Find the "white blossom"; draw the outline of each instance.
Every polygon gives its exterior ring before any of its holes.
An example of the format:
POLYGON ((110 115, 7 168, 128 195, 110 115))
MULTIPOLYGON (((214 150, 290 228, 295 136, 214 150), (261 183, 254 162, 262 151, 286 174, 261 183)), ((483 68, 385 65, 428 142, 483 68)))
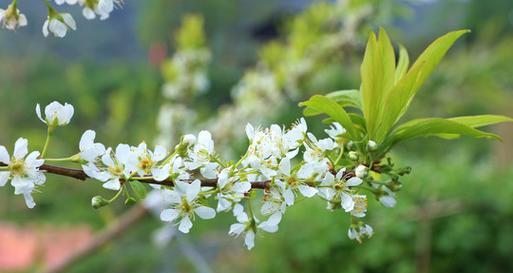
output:
POLYGON ((328 172, 320 185, 319 194, 327 200, 328 200, 328 208, 332 208, 333 203, 340 203, 341 207, 347 212, 351 212, 355 207, 355 203, 353 199, 353 194, 351 188, 352 187, 360 185, 363 181, 357 177, 353 177, 346 180, 343 177, 346 169, 341 169, 335 176, 328 172))
POLYGON ((148 149, 146 143, 142 142, 138 147, 137 146, 131 154, 127 164, 131 165, 129 169, 134 169, 140 177, 141 176, 151 175, 154 179, 158 181, 162 181, 168 178, 169 176, 171 165, 167 164, 162 165, 158 163, 165 159, 167 155, 167 151, 163 146, 157 145, 153 151, 148 149))
POLYGON ((365 224, 363 225, 355 226, 351 226, 348 231, 348 237, 353 240, 355 240, 361 243, 364 237, 368 238, 372 237, 373 233, 373 228, 369 225, 365 224))
POLYGON ((188 183, 176 180, 175 187, 169 197, 169 200, 171 208, 163 210, 160 215, 161 221, 172 222, 178 221, 179 225, 178 229, 183 233, 188 233, 192 227, 192 222, 196 215, 203 219, 210 219, 214 218, 216 214, 215 210, 209 207, 202 205, 198 202, 199 200, 201 188, 201 184, 200 180, 195 180, 193 183, 188 183))
POLYGON ((68 29, 76 30, 76 25, 75 21, 72 16, 68 13, 59 13, 55 15, 48 16, 46 21, 44 22, 42 30, 44 36, 47 37, 50 33, 56 37, 63 38, 67 33, 68 29))
POLYGON ((219 191, 217 194, 218 203, 217 210, 218 212, 223 211, 227 211, 232 208, 233 204, 240 202, 244 197, 247 192, 251 189, 251 183, 246 181, 240 181, 239 177, 235 176, 231 176, 229 168, 224 168, 220 173, 218 177, 217 186, 219 191))
POLYGON ((243 206, 239 204, 236 204, 233 210, 234 214, 238 222, 230 226, 229 235, 232 236, 237 237, 244 233, 244 243, 248 250, 251 250, 254 246, 254 241, 256 232, 255 227, 256 219, 250 219, 247 214, 243 210, 243 206))
POLYGON ((44 184, 46 179, 43 173, 39 168, 43 165, 44 160, 38 158, 40 154, 37 150, 28 154, 28 142, 25 138, 20 138, 16 141, 12 158, 9 154, 4 146, 0 146, 0 162, 8 166, 8 171, 0 171, 0 186, 4 186, 10 178, 11 180, 11 184, 15 189, 15 195, 23 195, 26 203, 27 207, 32 208, 36 205, 32 197, 32 193, 36 186, 44 184))
POLYGON ((96 136, 96 132, 92 130, 88 130, 83 133, 79 143, 80 158, 88 162, 93 162, 97 160, 101 156, 105 153, 105 147, 103 144, 94 142, 96 136))
POLYGON ((104 182, 103 185, 104 188, 114 190, 120 190, 121 186, 121 180, 128 180, 135 171, 136 171, 133 165, 127 163, 131 155, 131 148, 126 144, 119 144, 116 148, 115 152, 113 157, 112 149, 108 148, 104 154, 101 159, 102 163, 107 167, 104 169, 99 169, 95 166, 91 164, 86 165, 86 168, 83 167, 84 171, 96 179, 104 182), (91 171, 86 169, 91 167, 91 171))
POLYGON ((9 30, 15 30, 19 27, 22 27, 27 25, 27 20, 25 15, 21 13, 19 9, 17 9, 14 5, 10 4, 6 10, 2 9, 0 9, 0 25, 4 28, 8 29, 9 30))
POLYGON ((331 138, 336 140, 337 139, 341 136, 346 133, 346 131, 341 124, 337 122, 333 122, 330 127, 330 129, 325 129, 325 131, 331 138))
POLYGON ((74 113, 74 107, 70 104, 66 103, 63 105, 56 101, 54 101, 45 107, 44 113, 45 115, 44 119, 41 112, 41 108, 39 104, 36 105, 36 113, 38 117, 42 122, 47 124, 50 126, 58 126, 56 125, 63 126, 69 124, 74 113))

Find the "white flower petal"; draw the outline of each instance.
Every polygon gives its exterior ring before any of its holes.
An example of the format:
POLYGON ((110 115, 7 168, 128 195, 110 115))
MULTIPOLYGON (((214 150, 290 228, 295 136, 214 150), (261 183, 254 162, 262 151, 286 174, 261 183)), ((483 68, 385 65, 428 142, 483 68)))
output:
POLYGON ((251 230, 249 230, 246 234, 244 242, 245 242, 245 246, 246 246, 248 250, 251 250, 254 246, 255 233, 251 230))
POLYGON ((201 190, 201 181, 197 179, 187 186, 186 193, 186 198, 188 202, 191 202, 195 200, 201 190))
POLYGON ((41 109, 39 104, 37 104, 36 107, 36 113, 38 117, 42 122, 46 124, 46 121, 42 118, 41 109))
POLYGON ((8 153, 6 148, 5 147, 0 145, 0 162, 8 165, 10 162, 10 158, 9 153, 8 153))
POLYGON ((179 215, 179 212, 175 209, 166 209, 162 211, 160 215, 160 219, 163 221, 170 222, 174 221, 179 215))
POLYGON ((209 207, 203 206, 201 206, 196 208, 195 207, 194 211, 200 218, 205 219, 210 219, 214 218, 216 214, 215 210, 209 207))
POLYGON ((35 203, 33 198, 31 194, 30 193, 26 193, 22 195, 24 195, 25 202, 27 207, 31 209, 35 207, 36 203, 35 203))
POLYGON ((10 174, 10 172, 5 171, 1 171, 3 172, 0 172, 0 187, 3 187, 7 182, 9 178, 10 174))
POLYGON ((185 215, 180 222, 179 227, 178 229, 183 233, 189 233, 189 232, 193 225, 188 215, 185 215))
POLYGON ((120 190, 121 186, 119 179, 120 178, 115 178, 103 183, 103 187, 107 189, 114 190, 120 190))
POLYGON ((13 152, 13 157, 17 159, 23 159, 28 153, 28 143, 27 139, 21 138, 20 138, 16 141, 15 145, 14 154, 13 152))
POLYGON ((317 194, 318 190, 316 188, 305 185, 299 185, 298 188, 302 195, 306 197, 312 197, 317 194))

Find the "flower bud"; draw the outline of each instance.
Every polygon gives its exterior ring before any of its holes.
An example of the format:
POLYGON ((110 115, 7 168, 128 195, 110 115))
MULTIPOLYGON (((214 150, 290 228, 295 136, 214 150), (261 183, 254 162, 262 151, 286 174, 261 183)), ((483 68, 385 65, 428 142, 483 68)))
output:
POLYGON ((367 144, 367 149, 370 151, 375 151, 377 148, 377 143, 375 141, 369 140, 367 144))
POLYGON ((357 160, 358 160, 359 157, 357 152, 353 151, 351 151, 348 153, 350 160, 356 161, 357 160))
POLYGON ((182 141, 184 143, 188 145, 189 146, 194 145, 196 142, 196 137, 194 135, 190 134, 187 134, 183 136, 182 141))
POLYGON ((360 165, 355 168, 355 175, 358 177, 363 179, 364 178, 368 175, 368 167, 367 167, 363 165, 360 165))
POLYGON ((99 196, 94 196, 91 200, 91 204, 93 208, 98 209, 109 204, 110 204, 110 202, 101 196, 97 195, 99 196))

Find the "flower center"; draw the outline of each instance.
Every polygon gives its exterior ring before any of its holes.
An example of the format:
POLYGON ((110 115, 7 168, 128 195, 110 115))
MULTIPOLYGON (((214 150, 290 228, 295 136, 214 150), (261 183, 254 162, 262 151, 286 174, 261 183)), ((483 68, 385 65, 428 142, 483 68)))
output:
POLYGON ((121 176, 123 174, 123 170, 120 166, 116 165, 117 166, 111 167, 109 168, 109 172, 116 176, 121 176))
POLYGON ((138 167, 143 170, 148 170, 153 165, 153 161, 150 158, 146 157, 144 158, 142 158, 139 162, 138 167))
POLYGON ((182 200, 181 207, 180 205, 181 211, 182 211, 186 213, 190 213, 192 211, 192 207, 191 206, 184 197, 182 200))
POLYGON ((25 165, 23 160, 16 160, 12 162, 10 166, 10 169, 13 175, 21 176, 24 175, 25 171, 25 165))

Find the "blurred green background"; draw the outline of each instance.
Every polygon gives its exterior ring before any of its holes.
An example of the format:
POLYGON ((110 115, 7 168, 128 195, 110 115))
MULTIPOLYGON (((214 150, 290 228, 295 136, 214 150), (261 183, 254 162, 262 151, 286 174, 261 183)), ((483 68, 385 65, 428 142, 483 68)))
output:
MULTIPOLYGON (((386 209, 372 202, 368 222, 376 229, 374 237, 360 245, 348 239, 346 234, 347 220, 340 214, 326 211, 321 200, 306 200, 288 210, 278 233, 257 238, 255 250, 245 251, 240 240, 231 238, 226 234, 233 218, 224 214, 211 221, 198 221, 189 236, 176 236, 165 246, 157 247, 152 239, 155 231, 162 226, 159 220, 149 216, 131 227, 118 239, 73 265, 67 272, 392 272, 513 272, 513 125, 492 128, 504 138, 503 143, 462 139, 450 142, 429 139, 407 143, 393 153, 397 163, 413 167, 413 173, 406 178, 395 209, 386 209)), ((37 22, 15 32, 0 31, 0 144, 10 147, 19 136, 28 137, 31 148, 40 148, 44 142, 45 128, 35 117, 35 103, 46 104, 54 100, 73 104, 76 110, 73 122, 54 136, 49 156, 76 154, 79 136, 87 129, 95 129, 101 142, 111 146, 121 142, 135 144, 145 140, 151 143, 156 139, 158 110, 163 103, 162 87, 166 79, 161 70, 162 61, 171 57, 176 48, 175 35, 185 15, 193 13, 204 18, 206 44, 213 54, 208 69, 209 88, 207 93, 197 95, 189 104, 200 116, 216 118, 220 106, 232 103, 231 91, 246 71, 263 62, 281 63, 283 54, 267 55, 258 50, 273 41, 288 45, 288 50, 299 50, 317 42, 313 24, 331 9, 318 8, 314 15, 304 11, 323 5, 322 1, 267 0, 261 1, 206 0, 202 1, 158 0, 140 1, 126 0, 122 9, 116 10, 108 21, 87 22, 75 13, 80 29, 62 40, 42 38, 37 22)), ((513 115, 513 2, 509 0, 384 1, 359 0, 352 3, 372 9, 357 28, 350 47, 337 49, 325 58, 319 58, 310 78, 301 83, 299 96, 281 97, 285 105, 266 118, 266 122, 288 123, 302 114, 296 103, 312 94, 359 87, 358 73, 365 39, 369 31, 380 26, 387 28, 394 42, 405 45, 413 58, 434 38, 454 29, 467 28, 473 30, 451 50, 419 95, 409 116, 449 116, 487 113, 513 115)), ((49 175, 41 194, 34 194, 38 206, 32 210, 26 209, 22 198, 13 195, 10 187, 0 188, 0 224, 15 224, 17 228, 73 228, 85 225, 95 232, 100 231, 129 208, 121 203, 97 211, 90 207, 90 198, 98 193, 110 196, 97 182, 82 183, 49 175)), ((21 0, 18 6, 30 17, 42 16, 41 8, 21 0)), ((31 272, 44 266, 40 257, 24 271, 31 272)), ((348 9, 335 16, 350 18, 352 9, 348 9)), ((230 139, 235 143, 244 143, 244 139, 230 139)))

